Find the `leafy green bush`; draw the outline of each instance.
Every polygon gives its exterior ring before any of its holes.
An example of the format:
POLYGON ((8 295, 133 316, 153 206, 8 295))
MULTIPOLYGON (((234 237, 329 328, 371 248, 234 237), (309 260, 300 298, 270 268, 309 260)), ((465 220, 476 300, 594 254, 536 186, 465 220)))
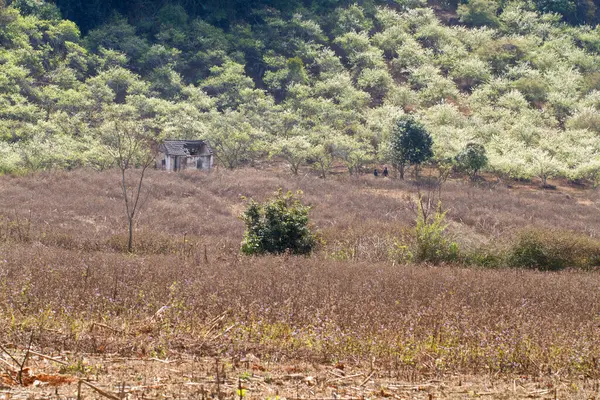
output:
POLYGON ((425 211, 422 199, 417 202, 417 209, 418 213, 416 221, 415 234, 415 244, 412 253, 413 259, 418 262, 430 262, 435 264, 443 262, 454 262, 459 260, 459 249, 458 244, 450 240, 446 233, 447 226, 446 219, 446 212, 442 210, 441 201, 437 206, 434 213, 430 215, 425 211))
POLYGON ((310 206, 303 205, 297 197, 302 193, 297 191, 296 196, 290 191, 284 194, 280 188, 273 198, 262 204, 251 200, 242 218, 246 225, 246 229, 241 247, 242 252, 249 255, 256 254, 272 253, 279 254, 288 251, 294 254, 308 254, 315 248, 319 241, 317 235, 311 231, 309 224, 309 216, 310 206))
POLYGON ((546 13, 556 13, 562 16, 564 20, 572 24, 588 24, 592 26, 598 22, 600 18, 600 13, 597 4, 594 0, 535 0, 534 2, 539 11, 546 13))
POLYGON ((445 263, 456 263, 462 260, 458 244, 450 239, 446 231, 448 225, 446 222, 446 212, 442 210, 441 201, 435 206, 429 201, 425 202, 421 196, 415 203, 417 212, 416 225, 414 229, 402 231, 401 237, 392 238, 392 244, 388 250, 388 260, 402 264, 405 263, 420 263, 424 262, 436 264, 445 263))
POLYGON ((472 179, 476 178, 479 171, 487 165, 488 161, 486 150, 483 145, 476 143, 468 143, 462 151, 455 157, 459 168, 467 172, 472 179))
POLYGON ((505 265, 505 260, 504 253, 496 248, 490 247, 489 248, 489 244, 484 247, 473 249, 462 255, 462 261, 465 265, 472 266, 477 266, 485 268, 496 268, 505 265))
POLYGON ((16 151, 16 147, 8 143, 0 141, 0 175, 6 174, 17 173, 21 169, 21 165, 23 161, 21 156, 16 151))
POLYGON ((523 77, 518 80, 514 83, 514 87, 521 92, 530 103, 537 104, 541 103, 545 101, 547 96, 547 84, 543 80, 532 78, 527 77, 523 77))
POLYGON ((525 46, 522 40, 511 38, 502 38, 491 43, 487 46, 480 48, 477 53, 482 60, 488 62, 492 70, 496 74, 500 74, 506 71, 511 66, 515 65, 526 56, 526 51, 525 46))
POLYGON ((457 12, 460 18, 460 21, 471 26, 489 26, 493 27, 499 24, 496 14, 498 10, 498 3, 492 0, 471 0, 466 4, 462 4, 458 6, 457 12))
POLYGON ((507 262, 508 266, 531 268, 543 270, 559 270, 569 267, 589 268, 598 265, 600 261, 600 243, 580 234, 567 231, 528 229, 519 233, 507 254, 507 262))
POLYGON ((48 20, 59 20, 61 17, 61 13, 58 7, 50 2, 31 0, 16 0, 12 2, 12 6, 20 11, 22 15, 33 15, 41 19, 48 20))
POLYGON ((472 90, 473 87, 482 83, 489 81, 491 76, 488 65, 477 57, 471 57, 464 59, 458 60, 454 68, 450 74, 457 84, 464 90, 472 90))

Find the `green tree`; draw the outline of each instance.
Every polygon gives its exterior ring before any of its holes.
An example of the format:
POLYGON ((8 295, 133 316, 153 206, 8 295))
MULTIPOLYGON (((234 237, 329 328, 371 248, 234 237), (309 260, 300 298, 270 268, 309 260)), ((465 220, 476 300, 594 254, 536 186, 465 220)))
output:
POLYGON ((484 146, 478 143, 468 143, 465 147, 455 158, 459 168, 467 172, 472 180, 476 178, 479 171, 487 165, 488 161, 486 150, 484 146))
POLYGON ((369 149, 370 145, 369 144, 348 136, 338 134, 332 137, 333 154, 345 164, 350 175, 353 175, 360 172, 363 167, 374 159, 374 152, 369 149))
POLYGON ((125 18, 117 14, 110 21, 100 27, 89 32, 85 40, 88 49, 95 52, 102 48, 120 51, 128 56, 133 65, 148 51, 149 46, 147 40, 137 36, 135 27, 129 24, 125 18))
POLYGON ((600 8, 595 0, 536 0, 535 3, 537 7, 541 12, 548 13, 556 13, 561 15, 566 22, 573 24, 587 24, 592 25, 597 24, 600 20, 600 8))
POLYGON ((542 148, 534 148, 529 150, 527 161, 530 166, 532 174, 540 178, 542 188, 546 188, 549 187, 547 180, 560 175, 565 169, 564 163, 555 157, 554 151, 542 148))
POLYGON ((460 18, 460 21, 471 26, 489 26, 493 27, 498 26, 499 22, 496 15, 499 5, 495 0, 469 0, 467 4, 462 4, 458 6, 457 12, 460 18))
POLYGON ((185 9, 181 5, 175 4, 168 4, 168 3, 159 10, 157 15, 157 19, 160 25, 163 26, 179 28, 184 28, 188 21, 188 15, 185 9))
POLYGON ((264 154, 266 145, 262 137, 263 133, 252 126, 245 115, 236 111, 227 111, 222 114, 218 114, 214 120, 210 130, 206 136, 215 152, 215 156, 219 163, 227 168, 232 169, 239 167, 245 162, 253 161, 260 155, 264 154))
POLYGON ((418 177, 419 166, 433 157, 433 141, 430 135, 422 124, 414 119, 412 116, 403 116, 397 120, 396 124, 393 129, 389 144, 389 157, 391 162, 399 172, 401 179, 404 179, 404 172, 407 164, 415 167, 415 177, 418 177))
POLYGON ((244 69, 244 65, 231 61, 229 61, 220 66, 215 66, 210 69, 211 73, 210 77, 201 82, 200 86, 210 95, 217 97, 217 104, 220 109, 224 110, 228 108, 234 109, 242 103, 242 97, 241 92, 245 89, 252 89, 254 84, 251 78, 245 75, 244 69))
POLYGON ((299 135, 286 138, 281 138, 273 143, 271 152, 271 156, 280 156, 286 160, 293 174, 297 175, 300 167, 307 161, 311 154, 311 144, 305 137, 299 135))
POLYGON ((359 76, 357 82, 357 86, 370 94, 372 100, 372 104, 376 105, 380 105, 391 87, 393 82, 393 79, 385 69, 364 69, 359 76))
POLYGON ((576 10, 576 6, 574 1, 570 0, 536 0, 535 3, 539 11, 546 13, 556 13, 562 15, 566 19, 574 19, 576 10))
POLYGON ((546 82, 540 79, 536 79, 535 77, 523 77, 514 82, 514 87, 522 93, 529 102, 535 105, 539 105, 545 101, 547 97, 547 90, 548 90, 546 82))
MULTIPOLYGON (((60 20, 61 16, 59 8, 55 5, 49 2, 38 0, 16 0, 12 2, 12 6, 19 10, 22 15, 33 15, 41 19, 46 20, 60 20)), ((0 8, 4 5, 0 2, 0 8)))
POLYGON ((242 216, 246 229, 240 250, 247 255, 270 253, 280 254, 288 251, 294 254, 309 254, 318 244, 318 236, 311 231, 309 224, 309 215, 310 207, 302 204, 298 198, 302 192, 297 193, 295 197, 291 191, 284 194, 281 188, 273 198, 262 204, 251 200, 242 216))
POLYGON ((477 85, 488 81, 491 76, 488 65, 484 62, 476 57, 470 57, 462 60, 458 60, 449 75, 454 79, 461 89, 470 91, 477 85))
POLYGON ((311 147, 310 154, 308 159, 311 164, 311 168, 317 171, 322 179, 326 179, 326 176, 333 166, 334 160, 332 145, 329 143, 320 143, 316 145, 311 147))
POLYGON ((368 32, 374 23, 364 15, 364 10, 356 4, 346 8, 338 8, 335 13, 338 21, 335 21, 335 26, 332 32, 335 36, 340 36, 349 32, 368 32))

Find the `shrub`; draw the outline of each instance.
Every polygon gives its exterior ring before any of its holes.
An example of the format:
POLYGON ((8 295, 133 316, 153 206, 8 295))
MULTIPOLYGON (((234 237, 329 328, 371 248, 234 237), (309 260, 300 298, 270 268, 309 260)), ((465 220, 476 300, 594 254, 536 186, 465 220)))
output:
POLYGON ((600 133, 600 114, 597 110, 592 107, 585 107, 580 110, 567 121, 567 127, 573 129, 587 129, 593 132, 600 133))
MULTIPOLYGON (((415 229, 408 231, 403 231, 400 237, 393 238, 391 247, 388 250, 388 260, 399 263, 419 263, 426 262, 435 264, 439 264, 444 262, 455 263, 461 260, 458 244, 450 239, 447 233, 446 212, 442 210, 442 206, 440 201, 436 207, 430 200, 424 201, 422 196, 414 202, 417 214, 415 229)), ((467 261, 472 261, 468 257, 467 261)))
POLYGON ((505 260, 504 253, 500 250, 490 246, 490 244, 486 244, 485 246, 470 250, 467 254, 463 254, 462 261, 465 265, 472 266, 477 266, 485 268, 496 268, 505 265, 505 260))
POLYGON ((472 90, 473 87, 482 83, 489 81, 491 76, 488 65, 483 61, 476 57, 469 58, 458 60, 455 67, 450 74, 457 84, 464 90, 472 90))
POLYGON ((479 171, 487 165, 488 161, 486 150, 483 145, 476 143, 468 143, 462 151, 455 157, 459 168, 467 172, 472 179, 476 178, 479 171))
POLYGON ((157 18, 159 24, 164 27, 168 27, 179 28, 183 27, 187 24, 189 17, 187 13, 184 8, 180 5, 172 4, 166 4, 158 11, 157 18))
POLYGON ((310 230, 308 215, 311 207, 303 205, 297 197, 302 194, 298 191, 295 197, 291 191, 284 194, 280 188, 273 198, 262 204, 251 200, 242 218, 246 225, 246 229, 241 247, 242 252, 249 255, 256 254, 272 253, 279 254, 288 251, 294 254, 308 254, 315 248, 319 241, 317 235, 310 230))
POLYGON ((417 209, 418 213, 416 221, 415 234, 415 245, 412 253, 414 261, 421 262, 430 262, 435 264, 443 262, 453 262, 459 260, 459 249, 457 243, 448 239, 446 232, 447 227, 446 218, 446 212, 442 210, 441 202, 439 202, 433 215, 429 215, 424 208, 422 197, 417 204, 417 209))
POLYGON ((374 104, 380 104, 392 85, 393 79, 386 70, 376 69, 365 69, 360 74, 357 81, 357 86, 371 95, 373 105, 374 104))
POLYGON ((521 40, 510 38, 503 38, 489 44, 488 46, 480 48, 477 53, 482 60, 489 63, 492 70, 496 75, 506 71, 511 66, 515 65, 526 56, 525 45, 521 40))
MULTIPOLYGON (((61 13, 59 9, 56 5, 49 2, 29 0, 17 0, 12 2, 13 7, 19 10, 22 15, 32 15, 44 20, 59 20, 61 17, 61 13)), ((9 1, 8 4, 12 4, 9 1)))
POLYGON ((514 83, 514 87, 522 93, 529 102, 536 105, 541 103, 545 101, 547 97, 547 93, 548 89, 547 84, 542 80, 534 78, 524 77, 518 80, 514 83))
POLYGON ((462 4, 458 6, 457 12, 460 18, 460 21, 470 26, 489 26, 494 27, 499 24, 496 14, 498 10, 498 4, 492 0, 471 0, 466 4, 462 4))
POLYGON ((15 151, 17 147, 8 143, 0 141, 0 175, 7 174, 13 174, 19 172, 23 161, 21 155, 15 151))
POLYGON ((511 266, 553 271, 571 267, 587 268, 597 266, 600 260, 600 243, 586 236, 567 231, 528 229, 519 233, 507 254, 507 264, 511 266))

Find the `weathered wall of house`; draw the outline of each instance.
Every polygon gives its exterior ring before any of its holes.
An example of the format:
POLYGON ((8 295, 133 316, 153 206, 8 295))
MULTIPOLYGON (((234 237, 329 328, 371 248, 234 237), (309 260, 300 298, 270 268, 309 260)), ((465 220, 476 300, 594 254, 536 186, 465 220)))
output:
POLYGON ((197 154, 189 156, 169 156, 163 152, 159 152, 156 158, 156 168, 171 171, 178 170, 193 169, 210 170, 213 166, 213 156, 209 151, 207 146, 202 146, 197 154))
POLYGON ((208 170, 212 169, 213 165, 213 156, 209 150, 207 146, 202 146, 196 157, 194 161, 194 168, 204 170, 208 170))
POLYGON ((193 167, 202 170, 210 170, 212 167, 212 156, 211 154, 207 154, 205 155, 201 155, 194 158, 193 167))
POLYGON ((162 152, 157 153, 156 162, 156 167, 157 169, 168 170, 168 171, 173 170, 174 164, 173 159, 174 158, 162 152))
POLYGON ((187 156, 183 162, 182 160, 182 169, 196 169, 197 167, 197 162, 200 158, 200 156, 187 156))
POLYGON ((169 158, 163 152, 159 152, 156 157, 156 168, 165 170, 169 168, 166 168, 166 158, 169 158))
POLYGON ((204 158, 203 165, 205 165, 205 168, 208 169, 212 169, 213 167, 213 162, 214 158, 212 154, 207 154, 209 155, 203 156, 204 158))
POLYGON ((191 169, 210 170, 213 166, 213 157, 207 146, 202 146, 196 154, 185 157, 181 157, 181 169, 191 169))

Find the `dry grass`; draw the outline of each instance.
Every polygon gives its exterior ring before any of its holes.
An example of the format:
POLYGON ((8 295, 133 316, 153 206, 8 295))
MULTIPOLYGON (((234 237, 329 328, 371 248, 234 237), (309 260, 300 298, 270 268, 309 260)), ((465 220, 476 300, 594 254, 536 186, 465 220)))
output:
MULTIPOLYGON (((329 364, 342 361, 360 368, 412 380, 459 374, 495 376, 518 375, 598 379, 600 374, 600 277, 597 272, 566 271, 555 273, 519 270, 396 265, 387 261, 390 241, 415 222, 404 197, 416 191, 412 183, 370 178, 339 178, 325 181, 309 176, 291 178, 286 174, 243 170, 232 172, 170 174, 152 171, 146 182, 151 191, 139 220, 135 255, 124 254, 126 220, 116 174, 85 171, 45 173, 27 177, 0 177, 0 341, 23 349, 34 331, 34 346, 39 352, 72 351, 78 354, 115 354, 138 357, 209 356, 236 357, 251 353, 268 363, 295 360, 329 364), (327 244, 312 257, 243 257, 238 254, 244 225, 237 217, 243 208, 242 196, 264 199, 278 188, 304 191, 306 202, 313 204, 313 221, 321 230, 327 244)), ((594 237, 599 236, 600 214, 595 207, 595 192, 565 193, 477 187, 461 182, 449 182, 442 192, 452 230, 464 247, 497 242, 526 226, 561 227, 594 237)))
MULTIPOLYGON (((368 366, 360 367, 353 364, 338 363, 327 365, 297 361, 272 363, 250 354, 246 357, 214 358, 177 355, 168 360, 131 358, 114 356, 88 356, 82 361, 75 361, 71 367, 61 369, 53 366, 40 357, 32 356, 31 363, 38 370, 46 370, 47 374, 34 376, 42 379, 37 386, 26 386, 17 393, 10 391, 11 399, 74 399, 79 395, 83 398, 101 398, 94 389, 86 385, 69 384, 69 375, 56 374, 61 371, 67 373, 79 368, 81 376, 92 380, 94 386, 117 398, 136 399, 154 399, 167 398, 192 399, 213 398, 240 399, 240 386, 242 398, 255 399, 357 399, 378 398, 411 399, 459 399, 472 398, 513 399, 540 399, 567 398, 592 399, 598 394, 598 383, 591 380, 569 380, 555 376, 542 377, 520 376, 502 379, 489 375, 485 376, 459 375, 447 376, 442 379, 424 379, 368 366)), ((74 361, 71 355, 65 355, 60 361, 74 361)))

